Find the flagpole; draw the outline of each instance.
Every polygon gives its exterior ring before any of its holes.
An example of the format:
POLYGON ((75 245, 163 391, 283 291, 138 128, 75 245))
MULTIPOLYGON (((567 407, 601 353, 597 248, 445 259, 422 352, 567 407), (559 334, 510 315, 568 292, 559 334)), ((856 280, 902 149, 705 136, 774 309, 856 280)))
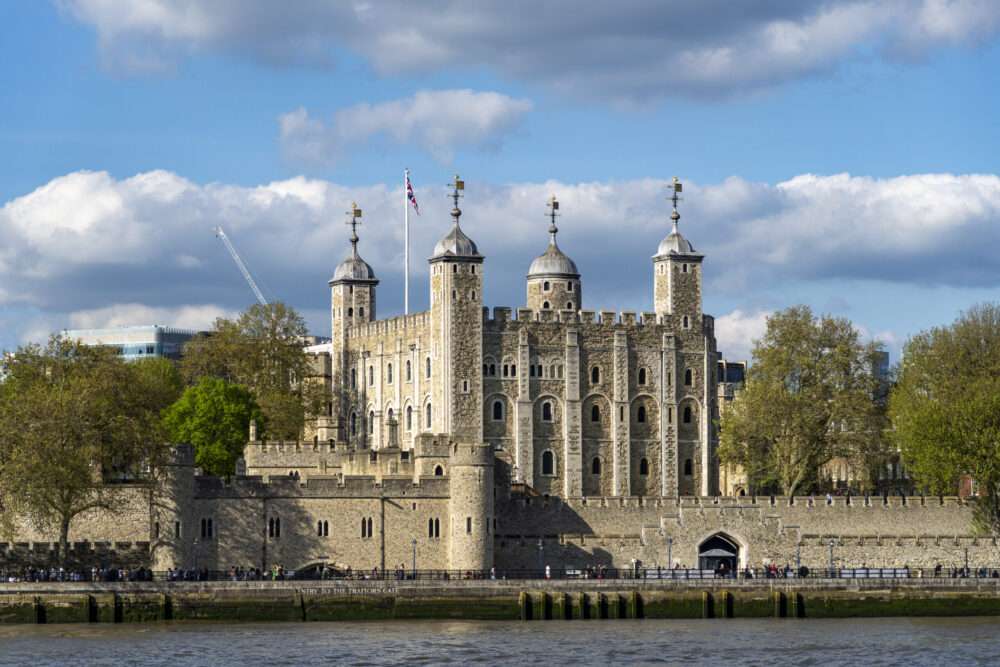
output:
POLYGON ((409 217, 408 215, 409 207, 407 187, 408 179, 408 169, 404 169, 404 174, 404 274, 404 314, 408 315, 409 277, 409 217))

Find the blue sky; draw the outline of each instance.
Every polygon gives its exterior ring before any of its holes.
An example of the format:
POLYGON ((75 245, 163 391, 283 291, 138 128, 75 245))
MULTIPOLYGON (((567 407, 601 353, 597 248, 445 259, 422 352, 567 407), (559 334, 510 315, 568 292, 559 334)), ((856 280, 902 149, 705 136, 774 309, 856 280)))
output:
POLYGON ((367 210, 360 249, 380 277, 380 315, 401 311, 401 171, 409 166, 424 214, 414 219, 412 304, 425 307, 424 257, 449 224, 443 186, 457 170, 467 180, 465 227, 487 256, 487 300, 491 305, 522 305, 524 270, 545 245, 544 202, 553 192, 563 200, 560 242, 583 271, 587 308, 651 309, 651 255, 668 228, 663 183, 676 174, 688 183, 680 228, 706 256, 705 309, 717 316, 719 341, 733 356, 745 356, 767 313, 800 302, 853 320, 867 335, 881 337, 896 355, 908 334, 952 320, 961 308, 996 297, 1000 281, 1000 180, 997 176, 1000 5, 976 0, 915 0, 747 3, 626 2, 595 9, 433 2, 404 10, 396 2, 298 3, 66 0, 0 3, 0 340, 6 349, 64 327, 159 323, 198 327, 247 306, 251 295, 210 228, 223 224, 269 296, 299 307, 316 333, 326 333, 327 280, 347 247, 342 214, 355 199, 367 210))

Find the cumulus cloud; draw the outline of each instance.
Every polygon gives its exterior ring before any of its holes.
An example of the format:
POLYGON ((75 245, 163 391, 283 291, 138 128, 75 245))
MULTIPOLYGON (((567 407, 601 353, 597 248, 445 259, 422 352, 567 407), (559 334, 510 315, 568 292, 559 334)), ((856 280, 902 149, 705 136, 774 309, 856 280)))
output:
POLYGON ((735 360, 750 360, 754 343, 763 336, 766 329, 766 321, 772 312, 764 311, 746 312, 740 309, 735 309, 729 313, 717 317, 715 326, 718 349, 723 351, 728 359, 735 360))
MULTIPOLYGON (((329 277, 349 248, 342 214, 353 200, 365 209, 359 250, 380 277, 380 314, 396 311, 401 303, 402 261, 401 187, 382 184, 349 187, 323 180, 300 177, 249 187, 218 183, 198 184, 171 172, 155 171, 118 179, 104 172, 76 172, 62 176, 0 206, 0 308, 29 308, 44 325, 60 328, 93 324, 169 324, 202 327, 220 313, 238 311, 253 302, 252 294, 212 229, 221 224, 269 298, 283 300, 308 313, 315 332, 325 332, 329 277)), ((706 299, 724 300, 732 311, 720 316, 717 329, 722 348, 744 356, 770 308, 787 306, 786 286, 870 280, 904 286, 1000 287, 1000 187, 1000 177, 989 174, 928 174, 879 179, 842 174, 823 176, 806 174, 772 185, 733 177, 714 184, 686 183, 680 229, 706 257, 706 299)), ((650 257, 670 227, 663 179, 570 183, 555 181, 498 185, 468 180, 462 225, 486 256, 486 303, 514 306, 524 303, 522 275, 547 242, 544 202, 555 193, 561 202, 559 243, 584 273, 586 308, 650 310, 652 279, 650 257)), ((423 215, 411 226, 412 302, 419 309, 427 303, 426 259, 451 222, 444 188, 424 189, 419 173, 415 179, 423 215)))
POLYGON ((498 93, 461 89, 455 90, 420 91, 411 97, 375 104, 361 104, 337 111, 329 123, 314 119, 303 107, 279 116, 280 138, 284 149, 290 157, 314 163, 330 163, 346 155, 353 146, 362 144, 375 137, 384 137, 398 144, 414 144, 429 152, 440 162, 449 163, 458 147, 497 149, 506 135, 515 129, 533 105, 529 100, 517 99, 498 93))
POLYGON ((295 63, 330 67, 336 54, 330 44, 359 54, 383 75, 485 65, 504 75, 586 97, 628 103, 677 94, 699 96, 748 91, 829 72, 847 60, 881 52, 893 57, 917 58, 937 48, 979 43, 995 36, 1000 28, 1000 5, 990 0, 798 0, 794 2, 734 3, 721 0, 655 2, 628 0, 612 3, 581 3, 573 1, 472 3, 444 0, 421 3, 419 12, 402 0, 347 3, 301 0, 291 12, 286 6, 264 0, 61 0, 68 14, 95 28, 103 58, 113 69, 145 72, 173 68, 178 58, 204 50, 224 51, 283 66, 295 63))
POLYGON ((214 305, 193 305, 174 307, 160 307, 137 303, 125 303, 98 308, 71 312, 68 316, 68 328, 80 329, 133 326, 139 324, 155 324, 195 330, 208 330, 216 319, 222 317, 231 318, 237 315, 239 311, 214 305))

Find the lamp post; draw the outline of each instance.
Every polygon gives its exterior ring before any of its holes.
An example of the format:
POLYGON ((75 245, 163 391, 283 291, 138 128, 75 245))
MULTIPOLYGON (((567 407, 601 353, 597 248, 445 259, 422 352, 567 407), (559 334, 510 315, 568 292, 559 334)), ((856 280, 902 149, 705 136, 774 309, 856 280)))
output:
POLYGON ((833 550, 834 548, 834 541, 835 540, 831 539, 828 544, 829 548, 829 577, 833 578, 834 562, 833 550))
POLYGON ((417 578, 416 567, 416 555, 417 541, 414 537, 412 540, 412 575, 414 580, 418 579, 417 578))
POLYGON ((667 536, 667 566, 668 570, 672 571, 673 567, 672 554, 672 536, 667 536))

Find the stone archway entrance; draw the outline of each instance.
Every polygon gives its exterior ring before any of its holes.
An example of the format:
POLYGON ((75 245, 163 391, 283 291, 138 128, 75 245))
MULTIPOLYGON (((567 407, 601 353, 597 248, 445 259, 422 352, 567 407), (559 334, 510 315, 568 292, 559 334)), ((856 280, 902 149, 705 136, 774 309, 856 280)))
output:
POLYGON ((719 570, 721 565, 730 573, 737 571, 740 558, 740 548, 737 541, 724 533, 716 533, 700 544, 698 552, 698 558, 699 568, 705 570, 719 570))

